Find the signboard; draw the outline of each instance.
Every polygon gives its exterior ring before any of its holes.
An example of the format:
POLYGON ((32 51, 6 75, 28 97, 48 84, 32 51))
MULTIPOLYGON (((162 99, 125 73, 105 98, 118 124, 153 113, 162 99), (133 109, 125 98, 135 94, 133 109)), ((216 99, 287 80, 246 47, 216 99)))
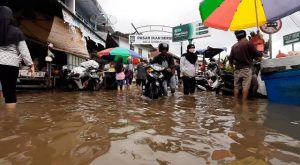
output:
POLYGON ((265 24, 262 26, 260 26, 261 31, 265 32, 263 33, 272 34, 277 32, 281 29, 282 25, 282 21, 280 20, 276 20, 278 21, 270 22, 269 22, 265 24))
POLYGON ((283 36, 283 44, 286 45, 292 44, 298 42, 300 42, 300 31, 298 32, 297 32, 283 36))
POLYGON ((193 39, 207 37, 211 36, 210 35, 208 27, 204 26, 202 22, 196 21, 198 22, 195 22, 178 26, 172 28, 173 40, 173 42, 183 41, 193 39))
POLYGON ((166 43, 170 43, 168 42, 172 41, 172 36, 168 35, 130 35, 129 38, 129 43, 134 44, 132 45, 136 44, 141 45, 158 44, 163 42, 166 43))

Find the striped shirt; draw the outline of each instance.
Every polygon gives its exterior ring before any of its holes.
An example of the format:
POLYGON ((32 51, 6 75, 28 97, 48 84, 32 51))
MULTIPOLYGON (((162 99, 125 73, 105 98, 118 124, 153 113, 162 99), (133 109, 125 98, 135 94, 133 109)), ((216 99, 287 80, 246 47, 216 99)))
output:
POLYGON ((20 41, 17 45, 13 44, 12 44, 8 46, 0 46, 0 64, 2 65, 6 65, 19 67, 19 63, 23 60, 26 65, 31 65, 33 64, 31 56, 26 43, 25 41, 20 41))

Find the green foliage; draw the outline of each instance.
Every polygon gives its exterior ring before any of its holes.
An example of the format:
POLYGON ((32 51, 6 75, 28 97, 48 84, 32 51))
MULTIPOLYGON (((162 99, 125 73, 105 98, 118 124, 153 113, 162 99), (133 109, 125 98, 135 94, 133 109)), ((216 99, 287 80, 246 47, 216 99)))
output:
POLYGON ((226 72, 231 72, 229 73, 233 72, 233 68, 229 65, 229 60, 227 55, 225 58, 220 60, 221 65, 223 65, 225 73, 226 72))

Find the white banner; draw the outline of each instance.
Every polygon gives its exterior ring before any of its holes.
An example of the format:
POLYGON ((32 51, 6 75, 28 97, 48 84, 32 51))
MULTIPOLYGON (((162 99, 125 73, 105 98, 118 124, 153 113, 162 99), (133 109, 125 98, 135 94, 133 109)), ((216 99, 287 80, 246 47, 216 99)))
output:
POLYGON ((164 43, 170 43, 172 40, 172 36, 170 35, 130 35, 129 38, 129 45, 130 43, 134 45, 134 44, 143 45, 154 44, 158 44, 163 42, 164 43))

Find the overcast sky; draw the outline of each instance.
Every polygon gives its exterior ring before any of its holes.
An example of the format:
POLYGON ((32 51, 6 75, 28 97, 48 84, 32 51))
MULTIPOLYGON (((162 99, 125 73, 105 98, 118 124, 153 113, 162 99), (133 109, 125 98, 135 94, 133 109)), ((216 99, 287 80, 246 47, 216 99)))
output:
MULTIPOLYGON (((137 27, 147 25, 158 25, 177 26, 181 23, 184 24, 201 20, 198 9, 201 0, 98 0, 100 4, 106 13, 114 16, 117 20, 116 24, 114 24, 115 30, 125 33, 132 33, 135 31, 131 25, 132 22, 137 27)), ((283 46, 283 35, 295 32, 300 31, 300 12, 296 13, 283 19, 283 26, 282 30, 275 34, 273 34, 273 54, 277 54, 279 49, 286 53, 291 50, 291 46, 283 46)), ((193 42, 195 43, 197 49, 202 49, 208 46, 217 47, 226 47, 230 50, 231 47, 236 41, 235 37, 231 31, 226 32, 224 31, 211 29, 211 37, 199 39, 195 39, 193 42)), ((180 54, 180 43, 172 43, 172 49, 173 53, 180 54)), ((295 49, 300 51, 300 43, 295 44, 295 49)), ((268 34, 263 34, 266 41, 268 40, 268 34)), ((187 40, 184 44, 184 51, 186 51, 187 40)), ((247 29, 248 33, 252 29, 247 29)))

